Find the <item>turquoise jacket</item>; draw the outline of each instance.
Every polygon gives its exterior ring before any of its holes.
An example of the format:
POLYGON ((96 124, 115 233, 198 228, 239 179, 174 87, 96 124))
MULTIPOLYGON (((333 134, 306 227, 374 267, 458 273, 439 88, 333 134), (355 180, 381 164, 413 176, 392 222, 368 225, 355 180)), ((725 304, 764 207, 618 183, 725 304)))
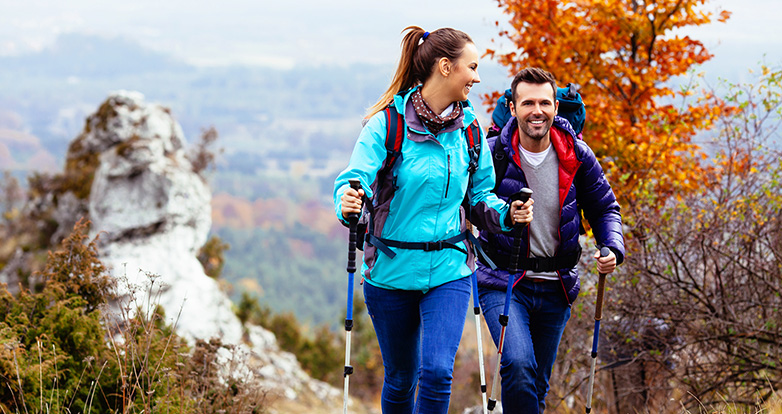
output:
MULTIPOLYGON (((412 90, 396 95, 393 104, 404 119, 406 138, 402 145, 401 156, 393 168, 394 180, 385 180, 385 185, 397 185, 394 195, 389 202, 375 208, 375 234, 385 239, 410 242, 434 242, 454 237, 465 231, 466 226, 464 213, 461 204, 468 190, 468 164, 470 160, 466 135, 468 127, 476 118, 469 101, 462 102, 463 115, 436 136, 430 133, 417 116, 410 100, 412 90)), ((365 245, 362 273, 368 283, 386 289, 415 290, 425 292, 434 287, 470 275, 474 266, 474 257, 466 242, 459 242, 467 253, 449 248, 433 251, 414 250, 390 248, 398 254, 392 259, 370 245, 365 245)), ((385 113, 380 111, 369 119, 362 130, 355 145, 348 167, 336 177, 333 197, 337 216, 343 222, 340 197, 349 186, 348 179, 358 178, 368 197, 374 196, 371 186, 386 157, 385 145, 387 125, 385 113)), ((497 232, 510 230, 505 223, 509 206, 490 191, 494 188, 495 178, 491 155, 482 133, 478 170, 473 174, 470 201, 474 207, 470 220, 482 228, 497 232)))

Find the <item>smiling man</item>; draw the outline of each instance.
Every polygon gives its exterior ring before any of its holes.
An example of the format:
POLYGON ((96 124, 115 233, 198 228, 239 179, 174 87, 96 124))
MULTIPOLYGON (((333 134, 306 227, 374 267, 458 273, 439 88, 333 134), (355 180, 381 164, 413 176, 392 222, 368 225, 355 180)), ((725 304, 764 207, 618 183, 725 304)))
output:
MULTIPOLYGON (((612 252, 605 257, 594 256, 600 273, 611 273, 624 257, 621 217, 616 199, 592 150, 578 137, 565 119, 557 116, 556 81, 552 74, 537 68, 527 68, 518 73, 511 82, 512 100, 508 105, 512 116, 499 136, 487 140, 492 152, 504 151, 510 161, 504 177, 498 177, 497 195, 504 199, 526 187, 533 190, 533 197, 520 210, 523 221, 529 223, 520 233, 519 272, 512 292, 501 365, 503 413, 542 413, 559 342, 580 288, 577 267, 581 253, 579 230, 581 226, 581 209, 591 225, 599 246, 607 246, 612 252)), ((482 230, 480 238, 483 249, 498 266, 494 270, 479 260, 476 272, 479 282, 480 303, 495 343, 499 341, 501 327, 498 317, 504 308, 511 256, 516 233, 493 234, 482 230)))

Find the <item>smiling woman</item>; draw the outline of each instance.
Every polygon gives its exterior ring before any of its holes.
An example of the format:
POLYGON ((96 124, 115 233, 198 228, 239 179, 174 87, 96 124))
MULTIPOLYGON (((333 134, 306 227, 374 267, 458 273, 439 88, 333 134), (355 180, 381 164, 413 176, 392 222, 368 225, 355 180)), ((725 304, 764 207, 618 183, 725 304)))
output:
POLYGON ((336 215, 343 221, 367 208, 364 220, 369 222, 362 271, 364 278, 364 296, 380 345, 385 371, 381 403, 384 413, 444 413, 448 410, 455 357, 464 325, 470 292, 474 256, 461 205, 465 197, 480 212, 472 215, 471 221, 491 231, 508 231, 510 226, 508 205, 491 192, 494 184, 490 151, 475 151, 477 145, 486 148, 472 105, 467 99, 473 85, 479 82, 477 49, 467 33, 447 27, 429 32, 412 25, 406 29, 399 64, 390 86, 369 111, 348 166, 336 179, 334 195, 336 215), (357 189, 347 184, 354 179, 362 184, 357 189), (387 152, 389 142, 398 144, 387 152))

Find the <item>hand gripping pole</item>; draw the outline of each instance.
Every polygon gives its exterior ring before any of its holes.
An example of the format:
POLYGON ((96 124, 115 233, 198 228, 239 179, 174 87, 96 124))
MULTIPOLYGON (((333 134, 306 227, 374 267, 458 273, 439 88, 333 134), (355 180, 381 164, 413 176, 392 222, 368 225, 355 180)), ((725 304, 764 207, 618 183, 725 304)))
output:
MULTIPOLYGON (((595 321, 591 354, 591 368, 588 386, 588 392, 586 404, 586 413, 589 414, 591 411, 591 405, 596 365, 597 350, 599 337, 600 322, 602 318, 602 311, 604 296, 606 274, 599 273, 599 277, 597 291, 597 295, 595 311, 595 321)), ((600 257, 607 257, 610 253, 610 249, 606 247, 600 247, 600 257)))
MULTIPOLYGON (((349 241, 347 271, 348 275, 347 306, 345 325, 346 339, 345 358, 344 373, 343 414, 348 414, 349 386, 349 377, 353 372, 353 368, 350 364, 351 340, 351 333, 353 326, 353 301, 354 279, 356 268, 356 254, 357 226, 359 218, 359 214, 352 213, 348 215, 349 229, 349 241)), ((358 191, 363 187, 358 179, 350 179, 349 182, 351 188, 358 191)))
MULTIPOLYGON (((521 244, 522 230, 527 224, 514 224, 514 245, 511 254, 511 267, 509 270, 509 276, 503 313, 499 317, 499 322, 502 326, 498 348, 498 355, 492 385, 492 392, 487 404, 488 411, 493 411, 497 402, 496 398, 499 387, 499 374, 501 363, 502 353, 504 346, 505 334, 509 317, 509 308, 516 275, 520 271, 518 263, 521 252, 521 244)), ((525 203, 532 196, 532 190, 523 187, 521 190, 515 193, 510 196, 510 203, 519 200, 525 203)))

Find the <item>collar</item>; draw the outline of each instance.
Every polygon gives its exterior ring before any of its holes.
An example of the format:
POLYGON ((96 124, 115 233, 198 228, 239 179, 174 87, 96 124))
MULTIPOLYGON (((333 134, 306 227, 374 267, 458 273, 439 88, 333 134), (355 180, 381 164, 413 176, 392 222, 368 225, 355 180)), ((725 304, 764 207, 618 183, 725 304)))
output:
MULTIPOLYGON (((434 138, 427 130, 417 115, 410 98, 413 91, 420 89, 422 85, 419 85, 409 90, 403 91, 394 96, 394 100, 393 104, 396 108, 397 112, 403 115, 404 120, 409 131, 408 138, 414 141, 420 142, 434 138)), ((451 132, 457 129, 467 129, 471 123, 477 119, 473 108, 469 100, 461 101, 462 109, 462 115, 440 133, 451 132)))

